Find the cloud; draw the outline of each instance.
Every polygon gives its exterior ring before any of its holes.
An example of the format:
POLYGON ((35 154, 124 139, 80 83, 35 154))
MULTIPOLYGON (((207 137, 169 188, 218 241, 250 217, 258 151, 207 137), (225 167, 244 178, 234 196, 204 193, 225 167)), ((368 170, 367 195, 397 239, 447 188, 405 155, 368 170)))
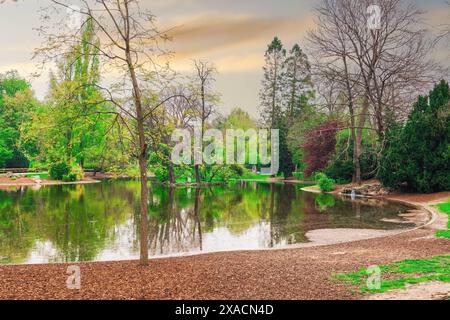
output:
POLYGON ((169 23, 175 27, 167 33, 173 40, 169 45, 175 53, 172 60, 176 64, 180 65, 190 60, 199 58, 211 60, 216 63, 219 69, 232 70, 234 65, 236 70, 244 67, 246 70, 250 68, 259 68, 262 64, 262 57, 267 45, 274 36, 278 36, 284 41, 299 41, 302 35, 311 24, 311 19, 307 19, 267 16, 211 12, 199 15, 179 17, 169 23))

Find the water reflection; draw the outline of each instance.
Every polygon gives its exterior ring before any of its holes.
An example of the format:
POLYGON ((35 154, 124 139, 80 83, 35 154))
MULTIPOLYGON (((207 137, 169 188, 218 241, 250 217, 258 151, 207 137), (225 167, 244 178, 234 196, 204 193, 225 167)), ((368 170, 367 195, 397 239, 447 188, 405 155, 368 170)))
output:
MULTIPOLYGON (((276 247, 309 241, 305 235, 310 230, 328 228, 353 228, 394 229, 412 227, 412 223, 398 223, 383 221, 400 219, 398 214, 407 211, 406 206, 375 200, 354 200, 338 198, 330 195, 315 195, 302 192, 298 186, 247 182, 231 186, 204 188, 165 188, 156 186, 151 190, 149 220, 149 246, 150 256, 161 256, 193 252, 276 247)), ((135 181, 106 181, 100 184, 90 185, 41 187, 40 189, 20 188, 0 190, 0 263, 31 263, 131 259, 139 258, 139 183, 135 181)))

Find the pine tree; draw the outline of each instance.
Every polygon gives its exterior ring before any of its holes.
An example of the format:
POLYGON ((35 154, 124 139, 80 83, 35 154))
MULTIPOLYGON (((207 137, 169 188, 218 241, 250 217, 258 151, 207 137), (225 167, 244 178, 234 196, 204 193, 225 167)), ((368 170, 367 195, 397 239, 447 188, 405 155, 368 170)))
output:
POLYGON ((299 44, 295 44, 288 54, 283 66, 284 71, 283 74, 283 99, 286 103, 286 116, 289 124, 292 124, 293 120, 300 114, 302 106, 304 105, 312 94, 311 81, 311 68, 306 55, 300 48, 299 44))
POLYGON ((442 81, 430 92, 429 96, 420 96, 415 104, 406 124, 403 128, 398 128, 398 125, 392 125, 388 132, 386 145, 381 161, 381 166, 378 176, 384 185, 395 188, 401 187, 412 191, 426 193, 450 190, 450 92, 448 83, 442 81))
POLYGON ((265 55, 265 66, 263 67, 264 75, 260 92, 260 107, 262 122, 269 128, 275 128, 279 120, 282 116, 283 96, 282 92, 283 86, 283 74, 284 76, 283 68, 286 56, 286 52, 281 42, 276 36, 269 45, 265 55))

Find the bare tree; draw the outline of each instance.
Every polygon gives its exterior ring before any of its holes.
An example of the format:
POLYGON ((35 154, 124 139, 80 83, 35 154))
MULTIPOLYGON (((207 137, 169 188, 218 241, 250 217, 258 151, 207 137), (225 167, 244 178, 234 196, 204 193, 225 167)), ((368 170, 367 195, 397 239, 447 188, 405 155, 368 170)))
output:
POLYGON ((139 0, 83 0, 79 1, 79 6, 73 6, 73 1, 57 0, 51 0, 52 4, 43 14, 44 24, 38 31, 46 40, 40 48, 36 49, 36 55, 41 57, 43 62, 53 61, 64 55, 75 45, 80 42, 82 23, 79 27, 67 26, 65 21, 68 17, 64 16, 59 20, 55 20, 65 12, 80 15, 83 21, 92 20, 96 36, 100 40, 99 44, 89 43, 95 47, 101 67, 101 75, 112 83, 108 86, 97 85, 103 94, 102 101, 92 102, 97 103, 107 102, 115 106, 115 110, 108 113, 115 114, 118 123, 128 130, 134 154, 139 164, 141 187, 140 216, 140 229, 141 235, 140 262, 143 266, 148 264, 148 209, 147 158, 149 151, 145 125, 146 121, 165 101, 160 101, 149 93, 154 91, 158 83, 165 83, 163 76, 168 67, 159 63, 160 57, 166 53, 160 48, 160 43, 168 39, 164 33, 159 31, 155 25, 155 17, 148 11, 141 9, 139 0))
MULTIPOLYGON (((193 62, 195 73, 192 80, 193 80, 194 91, 197 97, 196 102, 197 106, 196 110, 197 116, 200 122, 201 136, 203 140, 206 122, 214 113, 219 97, 212 89, 212 85, 215 80, 215 76, 218 70, 211 63, 199 60, 195 60, 193 62)), ((196 180, 196 183, 199 187, 201 183, 199 164, 194 164, 196 180)))
POLYGON ((361 176, 359 158, 362 153, 362 135, 363 129, 375 130, 378 134, 381 148, 387 123, 392 120, 401 120, 407 116, 411 104, 416 93, 425 91, 436 81, 438 68, 430 59, 432 45, 427 39, 427 33, 421 23, 422 12, 411 4, 404 4, 399 0, 382 0, 377 3, 381 10, 380 25, 375 29, 368 28, 366 10, 372 3, 368 0, 344 0, 340 1, 323 0, 316 10, 316 27, 308 35, 312 56, 316 58, 315 73, 319 78, 337 82, 341 92, 345 94, 347 103, 353 144, 354 182, 361 183, 361 176), (374 127, 368 126, 371 122, 374 127))
POLYGON ((174 167, 170 151, 174 144, 171 139, 174 129, 186 129, 193 130, 193 123, 196 117, 196 110, 193 101, 195 101, 195 93, 187 86, 183 84, 176 84, 168 87, 164 90, 160 94, 165 102, 158 111, 153 113, 151 117, 147 119, 149 129, 153 128, 151 136, 154 151, 156 152, 162 142, 166 147, 161 151, 162 161, 167 168, 169 173, 169 182, 171 186, 175 185, 176 180, 174 167))

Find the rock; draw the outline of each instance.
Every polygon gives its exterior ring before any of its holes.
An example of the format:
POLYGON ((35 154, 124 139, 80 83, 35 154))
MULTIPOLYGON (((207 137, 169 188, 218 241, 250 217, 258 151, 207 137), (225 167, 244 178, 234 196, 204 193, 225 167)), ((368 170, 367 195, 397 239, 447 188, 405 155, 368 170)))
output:
POLYGON ((351 194, 354 189, 355 194, 359 196, 381 196, 389 194, 389 190, 384 188, 379 184, 373 184, 371 185, 366 185, 350 187, 346 187, 342 189, 341 193, 344 194, 351 194))

